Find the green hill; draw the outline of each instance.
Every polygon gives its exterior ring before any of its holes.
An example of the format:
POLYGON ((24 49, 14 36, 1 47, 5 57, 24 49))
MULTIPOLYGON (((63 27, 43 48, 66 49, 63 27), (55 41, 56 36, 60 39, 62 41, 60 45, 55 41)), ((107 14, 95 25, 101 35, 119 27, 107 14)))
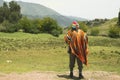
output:
POLYGON ((100 33, 98 34, 101 35, 107 36, 109 31, 110 27, 116 27, 117 19, 118 18, 115 18, 111 19, 102 24, 95 26, 93 26, 93 27, 89 29, 89 33, 91 29, 96 28, 98 29, 100 33))
POLYGON ((100 31, 100 35, 107 35, 110 27, 116 27, 117 19, 118 18, 114 18, 110 20, 101 25, 98 26, 98 28, 100 31))

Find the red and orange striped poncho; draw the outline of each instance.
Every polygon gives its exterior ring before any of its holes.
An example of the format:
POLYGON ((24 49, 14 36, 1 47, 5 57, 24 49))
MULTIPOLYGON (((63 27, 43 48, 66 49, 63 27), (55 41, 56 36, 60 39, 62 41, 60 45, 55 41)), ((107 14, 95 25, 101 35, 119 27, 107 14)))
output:
POLYGON ((64 36, 64 38, 65 42, 69 45, 71 49, 71 53, 75 55, 81 60, 83 64, 87 65, 87 61, 88 47, 88 38, 85 32, 79 29, 77 30, 79 31, 75 31, 69 30, 67 34, 67 35, 64 36))

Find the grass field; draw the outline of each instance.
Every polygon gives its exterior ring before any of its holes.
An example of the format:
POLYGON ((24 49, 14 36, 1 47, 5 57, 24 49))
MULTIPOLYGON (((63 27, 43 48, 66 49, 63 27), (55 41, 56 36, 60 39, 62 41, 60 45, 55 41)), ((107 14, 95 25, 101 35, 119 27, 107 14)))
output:
MULTIPOLYGON (((17 72, 17 73, 33 71, 51 71, 62 72, 69 71, 69 67, 68 66, 69 60, 67 50, 67 46, 64 42, 63 37, 65 35, 61 35, 61 36, 57 38, 52 36, 53 35, 45 34, 31 34, 19 32, 15 33, 0 33, 0 72, 6 73, 17 72)), ((98 36, 98 37, 89 36, 89 49, 90 53, 88 56, 88 63, 89 63, 88 67, 85 67, 84 65, 84 70, 97 71, 102 71, 117 72, 119 75, 120 73, 120 67, 119 69, 120 63, 120 38, 116 39, 105 37, 98 36)), ((77 69, 77 66, 74 68, 77 69)))

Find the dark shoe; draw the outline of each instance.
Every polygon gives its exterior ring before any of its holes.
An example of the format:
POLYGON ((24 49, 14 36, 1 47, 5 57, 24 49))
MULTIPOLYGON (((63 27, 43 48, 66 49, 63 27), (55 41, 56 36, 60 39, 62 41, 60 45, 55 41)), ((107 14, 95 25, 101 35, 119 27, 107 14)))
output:
POLYGON ((83 77, 82 73, 79 73, 79 79, 84 79, 84 75, 83 77))
POLYGON ((69 77, 72 78, 73 78, 73 72, 70 72, 70 73, 69 77))

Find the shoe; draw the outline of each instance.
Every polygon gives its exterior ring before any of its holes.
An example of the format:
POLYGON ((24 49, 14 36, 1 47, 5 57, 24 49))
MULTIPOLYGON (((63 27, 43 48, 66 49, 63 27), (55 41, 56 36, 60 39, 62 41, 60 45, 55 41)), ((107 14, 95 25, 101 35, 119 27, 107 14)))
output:
POLYGON ((70 73, 69 77, 72 78, 73 78, 73 72, 70 72, 70 73))
POLYGON ((79 73, 79 79, 84 79, 84 75, 83 77, 82 73, 79 73))

